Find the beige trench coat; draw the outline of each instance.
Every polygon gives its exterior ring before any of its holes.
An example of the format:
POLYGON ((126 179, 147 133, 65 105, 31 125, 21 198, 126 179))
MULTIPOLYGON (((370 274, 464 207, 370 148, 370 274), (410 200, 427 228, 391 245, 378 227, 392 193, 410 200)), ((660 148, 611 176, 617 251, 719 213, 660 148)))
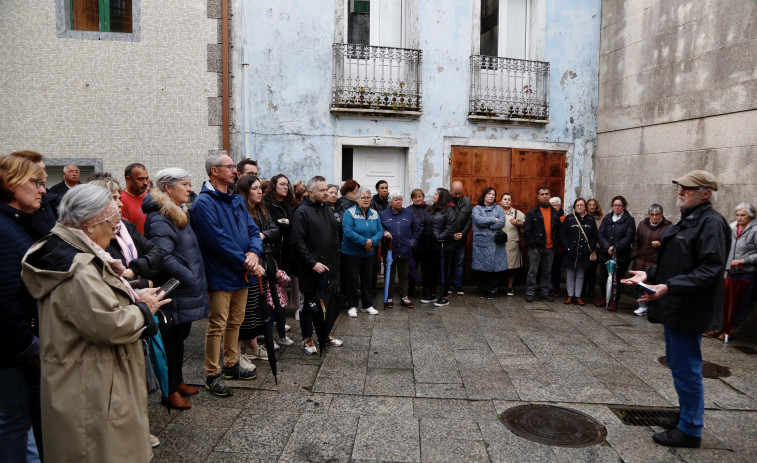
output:
POLYGON ((522 267, 522 252, 519 246, 519 240, 518 227, 509 222, 512 218, 522 222, 525 221, 525 214, 511 206, 510 211, 505 213, 507 217, 503 230, 507 235, 508 239, 506 243, 507 258, 508 264, 508 269, 514 269, 522 267))
POLYGON ((124 284, 84 241, 64 226, 57 224, 51 235, 32 246, 24 258, 22 277, 31 294, 38 300, 40 326, 41 400, 44 450, 46 463, 69 462, 149 462, 151 455, 147 409, 144 354, 140 336, 146 328, 146 319, 139 307, 131 302, 124 284), (52 248, 74 258, 54 271, 43 265, 52 248), (54 239, 57 234, 65 243, 54 239))

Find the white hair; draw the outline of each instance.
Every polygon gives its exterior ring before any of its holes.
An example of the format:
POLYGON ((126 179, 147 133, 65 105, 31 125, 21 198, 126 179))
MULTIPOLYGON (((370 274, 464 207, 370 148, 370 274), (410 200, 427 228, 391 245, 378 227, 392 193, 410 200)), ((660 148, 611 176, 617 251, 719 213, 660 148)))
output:
POLYGON ((755 218, 755 215, 757 215, 757 211, 755 210, 755 206, 750 203, 746 202, 741 202, 735 207, 734 211, 736 212, 740 210, 746 210, 747 214, 750 218, 755 218))
POLYGON ((58 222, 79 226, 88 219, 98 214, 113 200, 111 192, 104 187, 87 184, 82 184, 72 188, 64 195, 59 207, 58 222))
POLYGON ((388 198, 387 199, 390 203, 397 197, 403 198, 403 194, 399 191, 393 191, 388 194, 388 198))
POLYGON ((562 203, 560 198, 558 197, 551 197, 549 201, 550 204, 556 204, 561 205, 562 203))
POLYGON ((362 193, 367 192, 371 195, 371 191, 369 187, 362 186, 357 190, 356 195, 356 197, 359 198, 362 193))
POLYGON ((205 168, 206 172, 209 177, 211 176, 211 169, 216 166, 220 164, 221 160, 220 161, 221 156, 228 153, 225 151, 221 150, 216 152, 209 154, 205 161, 205 168))
POLYGON ((180 181, 189 180, 191 181, 192 177, 190 173, 183 169, 173 167, 175 168, 167 168, 162 170, 157 173, 155 181, 156 185, 161 191, 166 192, 165 187, 168 186, 173 187, 180 181))

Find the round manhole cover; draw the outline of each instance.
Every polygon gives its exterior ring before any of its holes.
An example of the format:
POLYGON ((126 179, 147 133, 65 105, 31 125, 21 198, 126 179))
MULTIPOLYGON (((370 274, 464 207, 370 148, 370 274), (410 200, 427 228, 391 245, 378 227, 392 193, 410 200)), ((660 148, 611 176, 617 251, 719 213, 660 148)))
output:
MULTIPOLYGON (((731 372, 729 367, 716 364, 712 362, 707 361, 703 361, 702 366, 702 373, 703 377, 708 378, 715 379, 722 378, 726 378, 731 376, 731 372)), ((667 362, 665 355, 658 358, 658 362, 664 366, 668 367, 667 362)))
POLYGON ((521 405, 509 409, 502 414, 502 422, 509 430, 520 437, 545 445, 577 448, 595 445, 603 442, 607 434, 606 428, 600 423, 590 416, 581 412, 561 407, 545 405, 521 405))

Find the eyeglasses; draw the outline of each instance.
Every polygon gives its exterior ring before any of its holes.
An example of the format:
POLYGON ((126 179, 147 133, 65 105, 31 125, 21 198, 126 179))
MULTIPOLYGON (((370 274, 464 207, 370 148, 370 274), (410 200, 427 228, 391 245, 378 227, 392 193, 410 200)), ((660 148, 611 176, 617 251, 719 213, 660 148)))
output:
POLYGON ((38 189, 41 187, 45 187, 46 189, 46 181, 42 179, 38 178, 31 178, 30 181, 32 181, 34 184, 36 189, 38 189))
POLYGON ((213 167, 222 167, 229 168, 231 170, 235 170, 235 165, 233 164, 229 164, 227 165, 216 165, 213 167))
POLYGON ((362 200, 365 200, 370 201, 372 199, 369 195, 368 197, 361 197, 358 199, 362 200))
POLYGON ((691 192, 699 190, 700 187, 690 187, 679 184, 676 184, 677 190, 677 192, 691 192))
POLYGON ((115 224, 111 219, 107 219, 103 222, 106 223, 106 222, 111 226, 112 232, 117 235, 120 231, 121 227, 121 219, 119 215, 116 219, 115 224))

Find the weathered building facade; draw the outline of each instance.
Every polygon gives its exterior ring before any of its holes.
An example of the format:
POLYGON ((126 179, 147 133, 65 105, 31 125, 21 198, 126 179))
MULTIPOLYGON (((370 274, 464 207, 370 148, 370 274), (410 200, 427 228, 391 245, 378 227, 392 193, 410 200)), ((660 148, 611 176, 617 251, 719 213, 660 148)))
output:
POLYGON ((36 150, 45 156, 52 183, 60 180, 60 167, 71 162, 80 165, 83 173, 94 170, 107 170, 123 182, 123 168, 131 162, 143 162, 153 174, 163 167, 180 166, 194 174, 196 187, 206 177, 203 165, 207 152, 221 148, 219 65, 215 60, 220 27, 220 2, 168 0, 85 1, 61 0, 47 1, 5 0, 0 3, 0 74, 0 154, 22 149, 36 150))
POLYGON ((757 202, 757 28, 757 3, 752 0, 701 1, 697 0, 633 1, 603 1, 600 68, 597 159, 595 168, 597 195, 606 208, 614 195, 622 194, 630 201, 629 210, 638 218, 645 216, 649 205, 656 202, 664 206, 666 214, 674 219, 681 214, 675 209, 676 194, 670 180, 692 169, 704 169, 715 173, 721 187, 714 206, 730 220, 734 220, 733 208, 741 201, 757 202))
POLYGON ((500 192, 512 189, 518 204, 534 204, 537 185, 546 182, 568 201, 579 195, 590 195, 594 188, 592 170, 595 156, 600 0, 553 2, 542 0, 343 0, 321 1, 292 0, 285 2, 257 1, 232 1, 232 149, 236 157, 248 157, 259 160, 264 177, 284 172, 293 180, 320 174, 335 184, 352 177, 372 188, 376 178, 387 178, 391 188, 403 191, 408 199, 410 190, 420 186, 430 197, 436 187, 448 187, 451 180, 462 179, 470 196, 477 197, 485 185, 494 184, 500 192))

